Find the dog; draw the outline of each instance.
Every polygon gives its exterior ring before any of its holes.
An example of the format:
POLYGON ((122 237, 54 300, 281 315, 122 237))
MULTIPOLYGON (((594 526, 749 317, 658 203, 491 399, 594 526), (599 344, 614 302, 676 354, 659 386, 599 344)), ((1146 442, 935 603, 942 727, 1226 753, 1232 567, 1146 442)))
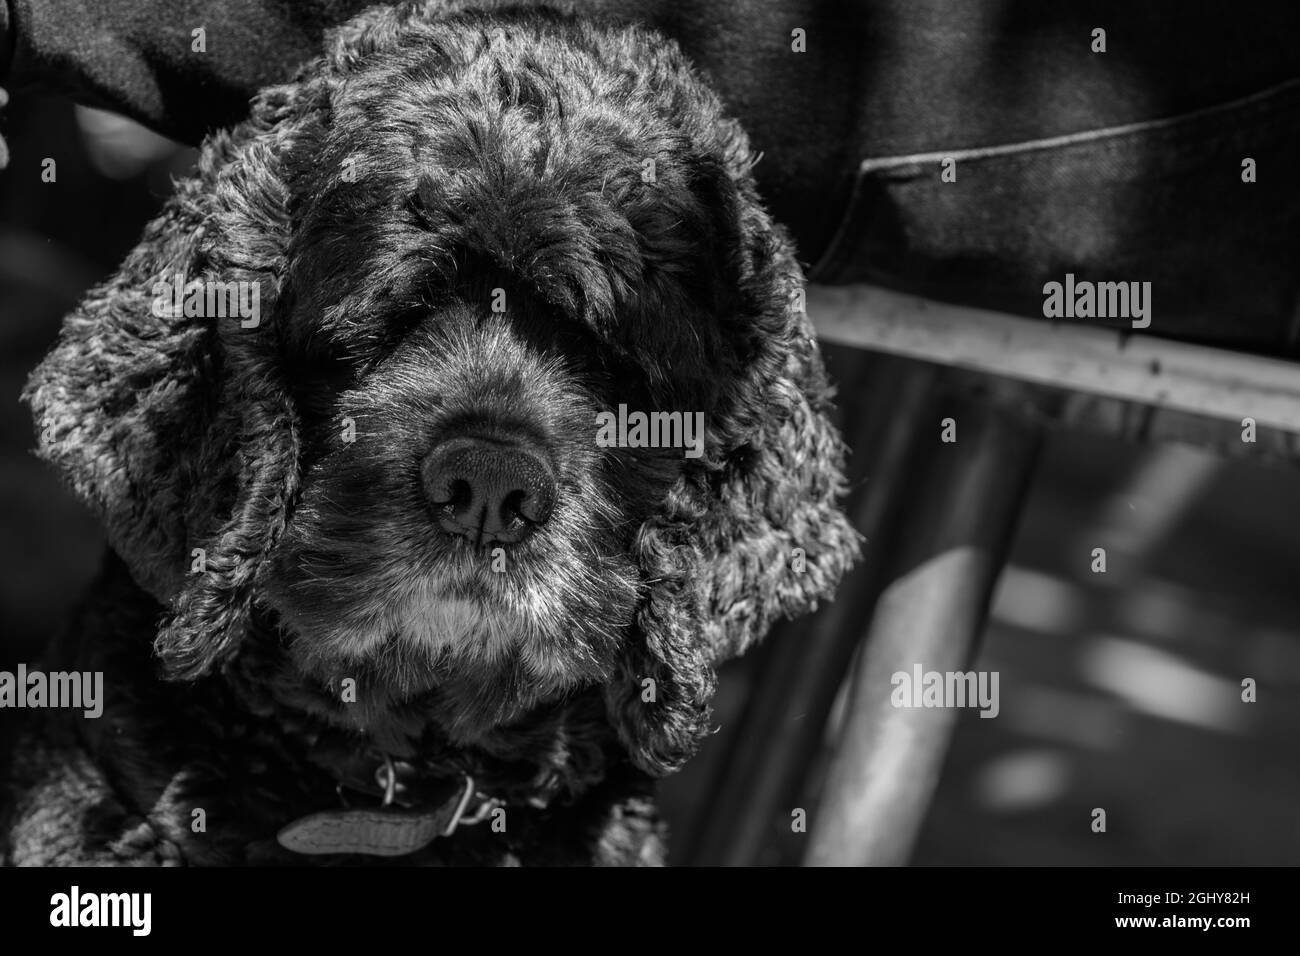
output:
POLYGON ((841 510, 843 446, 831 422, 831 394, 802 300, 802 275, 789 239, 757 198, 746 137, 673 43, 640 27, 598 22, 561 11, 423 3, 372 9, 339 28, 292 83, 263 90, 243 125, 215 135, 115 276, 89 293, 24 391, 37 423, 39 451, 103 520, 111 547, 99 579, 42 666, 104 677, 102 716, 48 710, 23 735, 15 755, 5 853, 16 864, 247 865, 256 864, 651 865, 663 863, 665 831, 653 808, 653 780, 681 768, 708 733, 716 666, 756 642, 777 616, 801 614, 829 596, 857 555, 858 539, 841 510))

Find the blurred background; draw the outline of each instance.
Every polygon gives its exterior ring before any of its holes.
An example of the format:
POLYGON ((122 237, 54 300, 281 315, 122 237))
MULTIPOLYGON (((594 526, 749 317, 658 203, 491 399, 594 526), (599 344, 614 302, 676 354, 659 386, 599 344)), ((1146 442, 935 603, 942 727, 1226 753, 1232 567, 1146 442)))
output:
MULTIPOLYGON (((995 720, 964 709, 912 861, 917 865, 1296 865, 1300 855, 1300 474, 1221 459, 1182 445, 1142 446, 1064 432, 1049 436, 996 594, 984 640, 973 669, 999 672, 1001 711, 995 720), (1094 575, 1086 557, 1095 546, 1107 548, 1108 572, 1094 575), (1091 809, 1107 809, 1107 833, 1091 832, 1091 809), (1241 702, 1241 680, 1257 680, 1257 703, 1241 702)), ((798 641, 813 625, 807 617, 777 630, 773 640, 723 669, 714 717, 719 730, 696 760, 663 787, 667 811, 688 838, 672 850, 693 864, 718 863, 705 837, 692 829, 713 792, 756 673, 779 641, 798 641)), ((774 866, 799 863, 808 836, 792 832, 789 809, 781 809, 747 858, 774 866)), ((816 810, 825 759, 836 743, 838 700, 812 773, 788 806, 816 810)))
MULTIPOLYGON (((2 131, 10 151, 10 166, 0 173, 0 669, 12 671, 18 661, 35 661, 44 643, 66 619, 97 569, 104 541, 98 525, 33 454, 35 433, 29 409, 18 400, 27 376, 53 344, 63 318, 89 286, 111 274, 170 191, 174 177, 190 167, 196 154, 115 115, 74 106, 62 98, 26 95, 4 109, 2 131), (53 159, 54 183, 41 180, 46 159, 53 159)), ((0 761, 9 724, 0 714, 0 761)))
MULTIPOLYGON (((975 667, 1001 673, 1001 714, 991 721, 964 711, 913 861, 922 865, 949 864, 1297 864, 1300 857, 1300 473, 1222 459, 1178 445, 1145 446, 1058 431, 1048 438, 975 667), (1106 546, 1112 570, 1099 576, 1076 556, 1106 546), (1108 832, 1094 835, 1087 824, 1092 806, 1108 807, 1108 832), (1258 703, 1240 704, 1240 682, 1247 676, 1258 680, 1258 703)), ((33 659, 67 615, 96 570, 103 539, 95 523, 30 452, 35 431, 18 393, 82 291, 114 269, 194 155, 126 120, 50 98, 28 97, 8 109, 4 133, 13 157, 0 183, 0 670, 33 659), (42 162, 54 158, 56 183, 42 182, 42 162)), ((756 673, 777 642, 798 641, 808 620, 784 628, 752 655, 724 667, 714 713, 718 730, 695 761, 663 786, 663 807, 675 832, 674 862, 711 864, 700 828, 756 673)), ((805 844, 784 810, 748 851, 754 863, 797 864, 805 844)), ((815 766, 794 806, 815 807, 820 776, 815 766)), ((835 716, 825 732, 825 746, 835 745, 835 716)))

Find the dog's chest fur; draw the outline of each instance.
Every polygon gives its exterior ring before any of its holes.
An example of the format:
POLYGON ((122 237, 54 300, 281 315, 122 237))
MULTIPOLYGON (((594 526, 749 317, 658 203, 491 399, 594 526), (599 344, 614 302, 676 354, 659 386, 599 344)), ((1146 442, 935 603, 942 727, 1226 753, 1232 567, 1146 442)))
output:
POLYGON ((333 727, 289 702, 286 685, 256 677, 269 666, 276 650, 258 640, 227 674, 184 686, 157 681, 149 650, 159 606, 135 586, 119 561, 110 555, 100 581, 71 628, 51 649, 45 668, 105 673, 105 712, 95 721, 49 714, 22 739, 14 758, 8 862, 44 865, 109 863, 378 865, 652 864, 662 862, 662 834, 654 813, 648 778, 628 767, 599 731, 599 705, 587 716, 580 700, 484 741, 485 748, 457 747, 420 722, 415 710, 395 714, 381 731, 395 756, 420 759, 434 753, 450 767, 477 772, 506 799, 503 830, 484 825, 462 827, 413 854, 391 858, 350 855, 302 856, 282 848, 274 838, 282 827, 311 813, 341 809, 337 777, 323 753, 374 752, 374 739, 333 727))

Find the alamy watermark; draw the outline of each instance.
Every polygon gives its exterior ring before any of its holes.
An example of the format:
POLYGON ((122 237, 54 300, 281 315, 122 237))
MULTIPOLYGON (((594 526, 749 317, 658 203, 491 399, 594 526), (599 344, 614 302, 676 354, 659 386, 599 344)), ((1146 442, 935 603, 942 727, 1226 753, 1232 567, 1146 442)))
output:
POLYGON ((617 413, 606 411, 596 414, 597 433, 596 440, 598 447, 656 448, 683 448, 685 458, 700 458, 704 448, 704 416, 702 412, 656 412, 628 411, 626 404, 619 404, 617 413))
POLYGON ((46 672, 28 669, 25 664, 19 663, 16 672, 0 671, 0 708, 34 708, 81 709, 86 718, 95 719, 101 717, 103 710, 103 672, 46 672))
POLYGON ((1109 282, 1076 281, 1073 273, 1067 273, 1064 282, 1048 281, 1043 288, 1044 299, 1043 314, 1045 318, 1119 318, 1130 319, 1132 329, 1145 329, 1151 325, 1151 281, 1109 282))
POLYGON ((130 927, 134 936, 148 936, 151 931, 151 893, 147 892, 81 892, 79 885, 72 885, 67 893, 56 893, 51 896, 50 925, 54 927, 130 927))
POLYGON ((956 708, 979 707, 981 718, 996 718, 1000 712, 999 691, 999 671, 940 672, 936 671, 925 672, 919 663, 914 665, 912 672, 898 671, 891 676, 891 705, 901 708, 956 708))
POLYGON ((260 323, 260 284, 255 281, 238 281, 194 280, 187 283, 184 273, 175 273, 170 282, 165 278, 157 281, 152 288, 153 298, 152 311, 154 316, 161 318, 199 317, 216 318, 238 317, 242 328, 256 328, 260 323))

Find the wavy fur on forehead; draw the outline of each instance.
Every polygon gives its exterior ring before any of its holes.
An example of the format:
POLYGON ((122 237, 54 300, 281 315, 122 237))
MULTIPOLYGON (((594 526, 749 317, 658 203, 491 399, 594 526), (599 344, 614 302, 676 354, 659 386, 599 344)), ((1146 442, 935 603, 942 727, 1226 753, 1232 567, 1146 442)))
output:
POLYGON ((673 44, 640 28, 597 25, 560 13, 420 3, 369 10, 332 34, 323 57, 305 66, 294 82, 263 91, 245 124, 206 141, 194 176, 182 183, 122 267, 67 319, 59 342, 26 389, 42 438, 38 449, 96 510, 137 581, 169 609, 154 646, 166 675, 189 680, 221 667, 237 654, 298 493, 300 417, 287 383, 289 364, 316 348, 383 355, 386 316, 399 315, 474 277, 475 264, 489 263, 635 361, 688 408, 708 408, 705 455, 692 463, 634 537, 630 556, 640 573, 643 595, 604 692, 608 717, 636 765, 653 774, 678 768, 706 733, 715 666, 759 638, 778 615, 800 614, 828 595, 857 554, 856 536, 840 510, 842 445, 828 418, 830 396, 810 324, 798 306, 802 277, 789 241, 756 198, 747 139, 673 44), (154 283, 176 276, 259 283, 262 318, 254 329, 232 319, 154 315, 154 283), (570 185, 566 193, 511 202, 512 175, 529 166, 570 185), (511 209, 508 223, 486 211, 511 209))

